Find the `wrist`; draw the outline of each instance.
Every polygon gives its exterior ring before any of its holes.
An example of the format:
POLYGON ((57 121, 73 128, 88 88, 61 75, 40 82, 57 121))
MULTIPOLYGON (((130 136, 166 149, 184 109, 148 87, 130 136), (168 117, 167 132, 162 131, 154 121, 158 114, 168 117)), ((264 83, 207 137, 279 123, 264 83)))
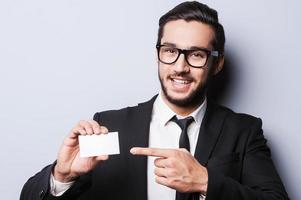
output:
POLYGON ((69 173, 63 173, 58 170, 58 166, 56 164, 53 171, 53 175, 54 179, 62 183, 66 183, 74 181, 74 180, 78 177, 69 173))
POLYGON ((206 195, 207 191, 208 183, 208 172, 206 168, 204 167, 202 167, 200 175, 201 174, 202 174, 199 178, 198 184, 197 189, 198 187, 197 191, 201 193, 199 194, 206 195))

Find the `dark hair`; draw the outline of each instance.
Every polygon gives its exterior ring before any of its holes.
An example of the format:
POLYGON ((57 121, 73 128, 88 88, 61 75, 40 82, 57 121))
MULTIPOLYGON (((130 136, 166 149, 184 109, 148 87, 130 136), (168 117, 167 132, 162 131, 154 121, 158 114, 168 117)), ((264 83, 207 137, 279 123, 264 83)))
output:
POLYGON ((194 1, 191 2, 184 2, 178 5, 168 12, 161 17, 159 21, 159 26, 157 44, 158 45, 160 44, 163 34, 163 30, 165 25, 167 22, 182 19, 188 22, 191 21, 197 21, 210 25, 213 29, 215 33, 215 37, 212 43, 214 50, 217 50, 222 55, 224 51, 225 37, 223 26, 219 23, 218 19, 218 15, 217 11, 211 8, 204 4, 194 1))

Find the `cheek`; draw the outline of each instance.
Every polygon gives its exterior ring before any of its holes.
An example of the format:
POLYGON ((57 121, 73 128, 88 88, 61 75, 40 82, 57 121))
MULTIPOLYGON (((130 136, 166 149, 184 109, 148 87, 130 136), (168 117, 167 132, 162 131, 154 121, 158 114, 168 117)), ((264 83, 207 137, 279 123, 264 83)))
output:
POLYGON ((169 68, 163 65, 164 64, 159 64, 158 66, 159 76, 164 79, 166 79, 169 74, 169 68))
POLYGON ((197 83, 202 83, 206 82, 208 75, 208 70, 198 69, 196 69, 200 71, 194 71, 196 72, 192 73, 194 78, 195 79, 197 83))

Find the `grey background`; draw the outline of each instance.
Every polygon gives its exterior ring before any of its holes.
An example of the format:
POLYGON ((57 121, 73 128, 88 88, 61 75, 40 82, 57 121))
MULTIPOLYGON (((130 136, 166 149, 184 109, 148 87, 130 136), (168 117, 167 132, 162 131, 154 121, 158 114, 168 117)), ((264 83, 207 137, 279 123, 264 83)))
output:
MULTIPOLYGON (((29 177, 40 170, 44 166, 54 161, 59 147, 64 137, 79 119, 90 119, 95 112, 110 109, 116 109, 146 100, 159 91, 155 58, 155 44, 159 17, 181 1, 144 1, 56 0, 48 1, 34 0, 18 1, 0 0, 0 86, 1 96, 0 111, 1 135, 0 144, 1 152, 0 189, 1 199, 18 199, 22 186, 29 177)), ((299 20, 301 18, 299 1, 263 0, 244 1, 238 0, 227 1, 208 0, 203 1, 219 11, 220 21, 224 24, 227 39, 226 52, 226 81, 220 101, 238 112, 244 112, 263 118, 265 135, 272 150, 274 160, 291 199, 301 199, 300 188, 301 173, 300 144, 300 99, 301 95, 300 42, 301 29, 299 20)))

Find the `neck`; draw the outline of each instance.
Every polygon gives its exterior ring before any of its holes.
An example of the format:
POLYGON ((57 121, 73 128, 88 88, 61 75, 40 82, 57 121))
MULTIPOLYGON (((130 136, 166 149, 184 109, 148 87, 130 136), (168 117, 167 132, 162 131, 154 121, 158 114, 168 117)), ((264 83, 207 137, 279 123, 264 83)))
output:
POLYGON ((163 101, 167 104, 170 109, 174 111, 177 115, 183 116, 187 116, 195 111, 203 102, 205 98, 206 97, 201 97, 203 98, 199 101, 197 103, 185 106, 181 106, 174 104, 167 100, 164 94, 162 96, 163 101))

